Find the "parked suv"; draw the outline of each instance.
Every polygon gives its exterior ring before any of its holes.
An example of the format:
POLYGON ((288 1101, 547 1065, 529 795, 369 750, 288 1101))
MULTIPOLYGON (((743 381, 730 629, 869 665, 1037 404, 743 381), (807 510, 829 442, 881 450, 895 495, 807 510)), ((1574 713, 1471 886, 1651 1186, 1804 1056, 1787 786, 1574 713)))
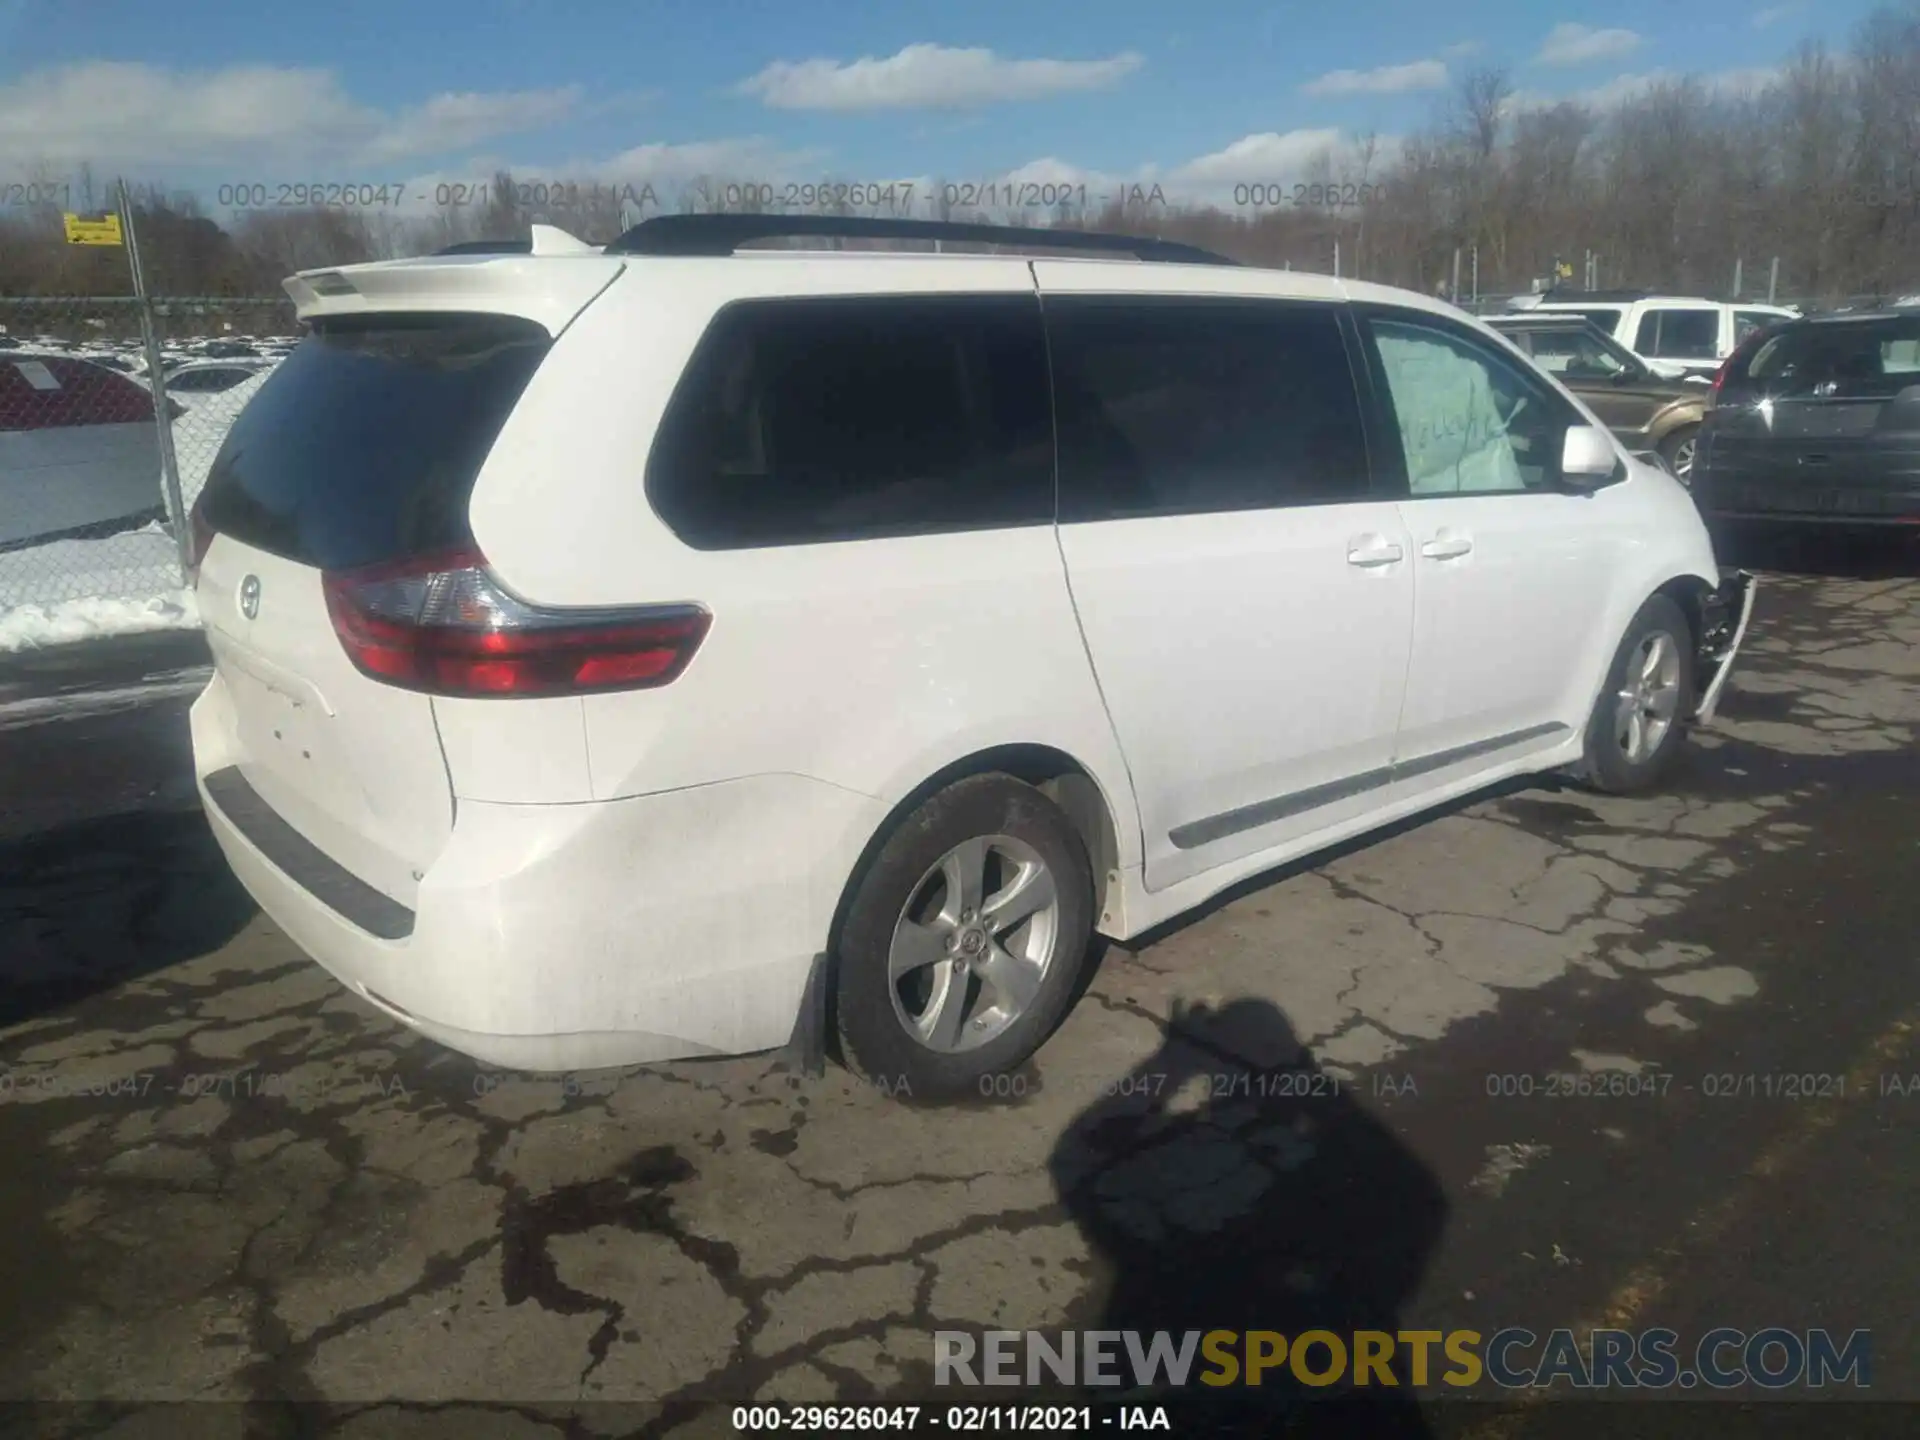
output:
POLYGON ((1920 524, 1920 312, 1898 310, 1797 320, 1752 337, 1727 362, 1715 385, 1697 453, 1696 501, 1709 518, 1871 526, 1920 524))
POLYGON ((1534 314, 1489 317, 1489 323, 1591 408, 1629 450, 1653 450, 1684 484, 1690 480, 1695 442, 1708 398, 1702 387, 1688 381, 1660 378, 1639 358, 1578 315, 1534 314))
POLYGON ((1695 297, 1656 296, 1635 292, 1555 292, 1524 308, 1528 314, 1576 313, 1632 351, 1661 377, 1710 379, 1718 366, 1750 332, 1797 316, 1790 308, 1748 302, 1730 303, 1695 297))
POLYGON ((197 589, 217 672, 191 713, 198 780, 217 839, 246 887, 290 937, 372 1005, 454 1049, 501 1066, 554 1071, 795 1046, 814 1056, 830 1033, 855 1069, 921 1095, 969 1093, 1040 1046, 1073 999, 1091 933, 1134 938, 1253 874, 1518 774, 1574 767, 1611 792, 1656 785, 1691 719, 1710 718, 1753 591, 1720 573, 1692 501, 1667 472, 1627 456, 1587 409, 1485 327, 1410 292, 1230 264, 1172 243, 992 227, 834 217, 690 216, 651 219, 604 248, 440 256, 303 273, 286 284, 311 332, 238 416, 195 508, 197 589), (760 239, 821 235, 995 244, 1020 254, 743 250, 760 239))

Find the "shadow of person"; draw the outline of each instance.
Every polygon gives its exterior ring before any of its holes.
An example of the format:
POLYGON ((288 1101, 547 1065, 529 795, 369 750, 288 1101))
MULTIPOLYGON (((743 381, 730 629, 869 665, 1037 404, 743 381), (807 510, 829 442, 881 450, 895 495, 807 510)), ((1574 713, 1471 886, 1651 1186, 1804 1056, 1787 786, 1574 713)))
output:
MULTIPOLYGON (((1294 1421, 1370 1434, 1428 1436, 1402 1345, 1395 1343, 1392 1365, 1399 1385, 1350 1385, 1354 1331, 1401 1332, 1400 1309, 1414 1290, 1442 1231, 1448 1207, 1440 1185, 1423 1163, 1363 1109, 1351 1089, 1320 1070, 1277 1007, 1246 998, 1222 1007, 1178 1010, 1161 1046, 1103 1092, 1064 1132, 1049 1161, 1055 1187, 1098 1258, 1097 1321, 1078 1319, 1084 1329, 1169 1333, 1177 1346, 1184 1332, 1271 1331, 1293 1339, 1311 1330, 1331 1331, 1347 1349, 1345 1377, 1328 1386, 1306 1384, 1283 1362, 1262 1371, 1259 1386, 1201 1384, 1201 1375, 1220 1370, 1199 1350, 1185 1384, 1125 1398, 1164 1407, 1178 1434, 1278 1435, 1294 1421)), ((1308 1379, 1328 1372, 1331 1352, 1317 1344, 1305 1356, 1308 1379)), ((1448 1364, 1438 1343, 1428 1353, 1428 1380, 1436 1380, 1448 1364)), ((1245 1365, 1245 1340, 1230 1348, 1245 1365)))

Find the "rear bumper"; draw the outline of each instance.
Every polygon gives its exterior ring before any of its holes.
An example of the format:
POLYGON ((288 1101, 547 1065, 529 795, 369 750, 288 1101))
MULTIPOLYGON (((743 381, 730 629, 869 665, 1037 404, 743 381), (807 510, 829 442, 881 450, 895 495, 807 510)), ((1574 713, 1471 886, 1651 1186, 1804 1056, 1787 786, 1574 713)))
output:
POLYGON ((1705 678, 1692 719, 1697 726, 1711 725, 1727 679, 1748 630, 1757 591, 1757 577, 1745 570, 1723 570, 1720 584, 1702 604, 1702 627, 1694 673, 1705 678))
POLYGON ((385 938, 354 920, 353 885, 327 884, 329 859, 291 846, 243 798, 217 744, 202 744, 206 716, 195 708, 199 785, 216 838, 241 883, 287 936, 363 999, 422 1034, 485 1063, 535 1071, 585 1069, 775 1049, 790 1041, 814 956, 822 950, 844 881, 884 810, 875 800, 795 775, 766 775, 611 802, 551 806, 462 802, 450 841, 421 879, 410 930, 396 921, 385 938))
POLYGON ((1858 528, 1905 527, 1920 525, 1920 491, 1907 476, 1876 483, 1798 472, 1784 475, 1716 461, 1710 451, 1704 464, 1697 459, 1691 487, 1702 516, 1712 522, 1807 525, 1858 528))

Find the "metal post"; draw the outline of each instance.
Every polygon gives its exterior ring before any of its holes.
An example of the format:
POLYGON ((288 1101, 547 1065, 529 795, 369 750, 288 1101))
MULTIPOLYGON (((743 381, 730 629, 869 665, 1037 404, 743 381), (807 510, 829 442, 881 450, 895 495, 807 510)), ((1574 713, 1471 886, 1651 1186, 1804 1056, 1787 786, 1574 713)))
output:
POLYGON ((1340 277, 1340 245, 1337 238, 1333 243, 1333 275, 1336 279, 1340 277))
POLYGON ((168 516, 181 566, 182 585, 186 583, 191 563, 191 545, 169 417, 160 350, 137 241, 133 207, 123 178, 118 183, 118 206, 130 268, 154 408, 157 445, 162 467, 162 489, 168 516))
POLYGON ((1451 283, 1448 299, 1457 306, 1459 299, 1461 264, 1461 252, 1459 247, 1454 248, 1452 260, 1451 283))
POLYGON ((1771 260, 1768 288, 1768 304, 1775 304, 1779 267, 1779 259, 1776 255, 1771 260))
POLYGON ((1471 275, 1472 297, 1477 306, 1479 300, 1478 249, 1476 242, 1471 248, 1471 275))
POLYGON ((1740 299, 1742 295, 1743 265, 1743 257, 1737 257, 1735 261, 1732 295, 1736 301, 1740 299))

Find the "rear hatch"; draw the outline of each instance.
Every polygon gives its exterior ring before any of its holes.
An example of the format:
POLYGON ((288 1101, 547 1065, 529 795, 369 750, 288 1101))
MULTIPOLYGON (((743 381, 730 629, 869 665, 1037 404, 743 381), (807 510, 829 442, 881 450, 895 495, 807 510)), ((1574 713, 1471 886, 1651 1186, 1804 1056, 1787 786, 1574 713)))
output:
POLYGON ((1721 379, 1696 461, 1694 489, 1702 505, 1720 514, 1790 515, 1871 521, 1920 516, 1920 316, 1789 325, 1736 352, 1721 379))
POLYGON ((563 322, 607 282, 593 278, 559 317, 550 314, 561 285, 540 286, 522 314, 448 306, 447 296, 430 294, 421 308, 388 310, 371 306, 351 269, 331 285, 334 301, 302 305, 313 328, 233 422, 195 507, 198 600, 219 675, 231 699, 240 774, 274 812, 334 861, 386 895, 412 907, 420 878, 452 832, 454 800, 430 694, 372 678, 351 658, 328 602, 343 582, 418 569, 421 559, 461 550, 468 542, 467 508, 475 480, 499 432, 563 322))

